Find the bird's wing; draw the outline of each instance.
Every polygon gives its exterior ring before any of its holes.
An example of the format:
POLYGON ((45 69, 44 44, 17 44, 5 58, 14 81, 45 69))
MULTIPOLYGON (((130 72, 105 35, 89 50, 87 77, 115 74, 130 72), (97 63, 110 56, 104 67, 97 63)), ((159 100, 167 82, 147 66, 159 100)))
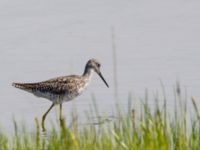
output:
POLYGON ((20 89, 30 92, 39 91, 44 93, 48 92, 54 94, 61 94, 70 93, 75 90, 76 90, 79 77, 80 76, 76 76, 72 75, 73 76, 67 76, 55 78, 41 82, 33 83, 13 83, 13 86, 20 89))

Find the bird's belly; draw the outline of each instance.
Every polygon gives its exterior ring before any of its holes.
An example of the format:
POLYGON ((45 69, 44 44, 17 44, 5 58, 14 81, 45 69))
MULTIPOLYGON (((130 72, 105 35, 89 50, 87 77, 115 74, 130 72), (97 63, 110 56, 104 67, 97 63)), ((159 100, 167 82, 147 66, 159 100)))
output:
POLYGON ((75 91, 71 93, 66 93, 64 96, 62 101, 64 102, 72 100, 82 94, 84 90, 85 92, 87 85, 83 87, 80 87, 75 91))
POLYGON ((82 94, 77 91, 76 92, 65 94, 63 97, 62 102, 66 102, 72 100, 82 94))
POLYGON ((60 96, 59 95, 48 92, 34 91, 36 92, 32 92, 35 96, 43 98, 45 98, 51 101, 55 101, 55 100, 59 99, 60 96))
POLYGON ((38 92, 33 93, 35 96, 47 99, 53 102, 53 103, 58 104, 69 101, 73 99, 79 95, 81 94, 77 93, 68 94, 60 95, 47 92, 45 93, 37 91, 38 92))

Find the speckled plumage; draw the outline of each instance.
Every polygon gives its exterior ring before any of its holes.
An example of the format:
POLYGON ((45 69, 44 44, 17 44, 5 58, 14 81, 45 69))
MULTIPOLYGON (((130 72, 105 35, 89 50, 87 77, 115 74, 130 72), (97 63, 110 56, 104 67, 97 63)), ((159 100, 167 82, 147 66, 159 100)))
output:
POLYGON ((55 103, 63 103, 63 102, 71 100, 82 93, 86 88, 90 80, 89 78, 93 75, 88 76, 84 77, 86 76, 70 75, 72 76, 66 76, 54 78, 46 81, 34 83, 13 83, 13 87, 14 85, 15 87, 29 92, 34 94, 35 96, 45 98, 55 103))
POLYGON ((85 90, 89 83, 93 74, 93 72, 96 72, 100 77, 106 85, 108 87, 109 87, 107 83, 103 77, 100 71, 100 64, 97 60, 93 59, 90 59, 87 63, 85 67, 85 69, 83 75, 75 75, 65 76, 59 77, 44 81, 35 83, 13 83, 12 85, 17 88, 24 90, 33 94, 38 97, 46 98, 47 99, 51 101, 52 101, 52 105, 50 107, 43 116, 42 119, 42 126, 43 130, 45 129, 44 125, 44 121, 46 117, 49 112, 53 107, 56 104, 60 104, 60 119, 61 121, 62 107, 62 103, 73 99, 78 96, 85 90))

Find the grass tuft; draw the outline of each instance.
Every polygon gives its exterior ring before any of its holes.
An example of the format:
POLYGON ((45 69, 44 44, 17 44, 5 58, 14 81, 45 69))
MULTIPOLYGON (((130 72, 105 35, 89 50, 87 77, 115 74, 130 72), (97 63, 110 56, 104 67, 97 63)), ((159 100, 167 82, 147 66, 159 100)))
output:
MULTIPOLYGON (((136 112, 136 110, 131 107, 131 96, 129 96, 128 109, 127 113, 121 110, 120 105, 116 105, 117 112, 113 114, 112 121, 110 117, 105 118, 99 117, 99 111, 95 100, 93 102, 93 106, 91 109, 91 113, 87 113, 87 117, 90 124, 83 126, 78 125, 78 115, 74 113, 71 114, 72 121, 68 127, 64 119, 60 123, 59 130, 53 127, 45 133, 41 131, 40 123, 36 117, 35 122, 35 130, 29 133, 14 120, 14 135, 8 137, 5 132, 0 131, 0 150, 7 150, 11 149, 18 150, 61 150, 65 149, 70 150, 123 150, 164 150, 169 150, 173 149, 178 150, 194 149, 195 150, 199 149, 200 141, 200 113, 196 102, 194 98, 191 98, 193 113, 189 119, 187 108, 186 99, 181 96, 180 88, 177 88, 175 94, 175 106, 174 111, 167 109, 167 99, 164 95, 163 105, 159 104, 159 99, 155 97, 155 106, 152 110, 148 103, 148 96, 147 92, 141 107, 142 107, 140 112, 136 112), (95 116, 96 114, 98 123, 92 124, 91 122, 94 114, 95 116), (196 115, 196 117, 192 116, 196 115)), ((93 100, 95 98, 93 94, 93 100)))

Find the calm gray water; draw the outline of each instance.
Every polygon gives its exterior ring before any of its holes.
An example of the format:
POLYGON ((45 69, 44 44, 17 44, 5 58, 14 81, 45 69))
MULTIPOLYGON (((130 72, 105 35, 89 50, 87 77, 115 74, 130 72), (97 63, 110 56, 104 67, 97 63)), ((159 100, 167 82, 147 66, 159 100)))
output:
MULTIPOLYGON (((41 118, 41 116, 51 104, 48 100, 37 98, 30 94, 11 87, 12 81, 29 82, 33 82, 40 81, 59 76, 73 74, 82 74, 86 61, 91 58, 97 58, 102 64, 102 72, 110 86, 109 90, 96 74, 91 84, 87 91, 75 100, 64 105, 66 119, 71 110, 76 107, 80 115, 87 111, 92 103, 91 94, 95 94, 97 104, 102 115, 108 115, 112 112, 115 101, 113 97, 113 62, 111 38, 111 27, 114 26, 116 37, 118 81, 119 88, 118 93, 121 105, 126 106, 129 92, 132 92, 135 107, 139 107, 139 103, 138 99, 144 97, 144 90, 148 89, 151 97, 156 91, 160 91, 161 87, 160 80, 162 80, 166 90, 166 94, 169 99, 168 104, 169 107, 173 106, 173 90, 176 80, 180 80, 182 88, 187 90, 188 97, 194 96, 198 99, 200 96, 200 24, 200 1, 194 1, 184 0, 162 1, 112 0, 108 1, 104 0, 99 1, 89 0, 84 1, 78 0, 64 0, 52 1, 46 0, 42 1, 36 0, 7 1, 2 0, 0 3, 0 66, 1 70, 0 81, 0 124, 7 129, 12 128, 12 118, 14 117, 19 121, 23 121, 29 124, 33 124, 35 116, 41 118)), ((49 122, 56 119, 56 113, 58 109, 54 109, 45 121, 49 122)))

